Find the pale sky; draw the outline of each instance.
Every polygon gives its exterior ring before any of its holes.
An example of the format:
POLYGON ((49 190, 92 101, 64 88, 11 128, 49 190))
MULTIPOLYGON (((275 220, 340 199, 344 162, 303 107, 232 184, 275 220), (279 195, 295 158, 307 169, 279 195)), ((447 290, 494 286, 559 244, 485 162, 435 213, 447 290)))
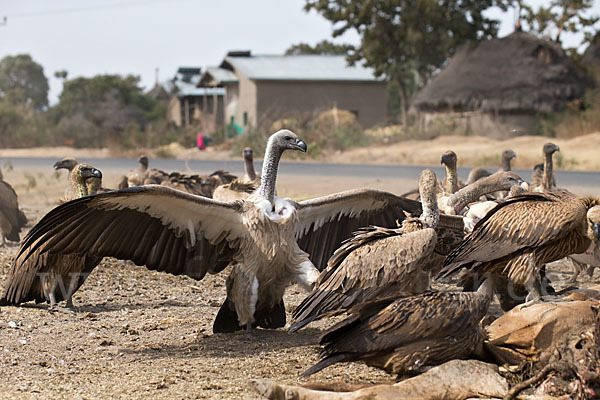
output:
MULTIPOLYGON (((56 70, 67 69, 70 78, 107 73, 140 75, 142 87, 150 88, 155 82, 155 68, 159 68, 160 81, 173 76, 178 66, 207 66, 218 65, 228 50, 250 50, 256 54, 281 54, 294 43, 305 42, 313 45, 324 39, 331 40, 332 25, 316 12, 303 12, 304 0, 22 0, 0 0, 0 23, 5 15, 8 22, 0 27, 0 57, 28 53, 43 66, 51 87, 50 100, 54 104, 61 90, 61 82, 52 76, 56 70)), ((500 37, 510 33, 514 22, 514 13, 504 14, 498 11, 490 14, 502 20, 500 37)), ((353 33, 333 41, 358 44, 358 36, 353 33)), ((593 13, 600 14, 600 0, 596 0, 593 13)), ((564 37, 566 45, 578 39, 564 37)), ((531 0, 530 3, 541 3, 543 0, 531 0)))

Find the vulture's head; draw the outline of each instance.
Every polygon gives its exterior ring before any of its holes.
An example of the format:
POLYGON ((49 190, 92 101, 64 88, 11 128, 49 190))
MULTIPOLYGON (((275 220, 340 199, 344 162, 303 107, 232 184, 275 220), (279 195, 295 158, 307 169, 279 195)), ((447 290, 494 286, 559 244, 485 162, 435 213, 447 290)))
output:
POLYGON ((509 161, 516 157, 516 153, 512 150, 508 149, 503 151, 502 156, 504 160, 508 160, 509 161))
POLYGON ((529 186, 525 186, 526 183, 520 176, 513 172, 509 171, 501 171, 492 175, 490 178, 494 177, 493 178, 497 180, 498 190, 510 190, 512 186, 517 186, 527 190, 529 186))
POLYGON ((56 162, 53 167, 57 170, 60 169, 67 169, 68 171, 72 171, 74 167, 78 164, 78 161, 72 157, 66 157, 61 160, 56 162))
POLYGON ((90 178, 97 178, 102 179, 102 175, 101 171, 97 169, 86 163, 79 163, 73 171, 73 174, 78 178, 85 182, 90 178))
POLYGON ((144 155, 143 155, 138 158, 138 162, 144 167, 147 168, 148 166, 149 160, 148 162, 148 157, 144 155))
POLYGON ((280 153, 286 150, 298 150, 303 152, 307 152, 307 146, 305 142, 299 138, 296 134, 289 130, 283 129, 271 135, 268 141, 267 148, 277 149, 280 153))
POLYGON ((543 153, 546 155, 551 155, 555 152, 560 151, 559 147, 556 145, 552 143, 546 143, 543 147, 543 153))
POLYGON ((457 164, 457 158, 456 153, 450 150, 448 150, 442 155, 440 163, 450 168, 455 168, 457 164))
POLYGON ((253 153, 251 148, 247 147, 243 149, 243 156, 245 160, 249 160, 251 163, 253 159, 253 153))
POLYGON ((588 235, 590 239, 595 240, 600 240, 600 206, 594 206, 588 210, 587 214, 588 228, 588 235))

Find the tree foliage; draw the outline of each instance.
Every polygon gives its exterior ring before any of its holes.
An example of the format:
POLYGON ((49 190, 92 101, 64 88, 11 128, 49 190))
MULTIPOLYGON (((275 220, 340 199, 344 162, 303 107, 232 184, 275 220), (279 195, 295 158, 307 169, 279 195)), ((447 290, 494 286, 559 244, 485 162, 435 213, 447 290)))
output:
POLYGON ((470 40, 479 40, 495 37, 498 29, 498 21, 484 17, 484 11, 500 2, 499 0, 306 0, 305 11, 314 10, 320 13, 334 25, 333 37, 337 37, 350 30, 355 30, 361 37, 361 44, 348 56, 351 63, 362 61, 367 66, 373 68, 377 76, 383 76, 396 82, 402 94, 404 109, 408 106, 410 80, 417 78, 419 86, 426 84, 434 72, 443 66, 461 44, 470 40))
POLYGON ((580 33, 584 33, 584 42, 591 42, 597 31, 596 25, 599 20, 598 16, 586 16, 594 4, 594 0, 550 0, 546 5, 542 5, 536 10, 522 0, 516 2, 520 13, 527 25, 529 31, 540 36, 545 36, 560 43, 562 32, 580 33))
POLYGON ((346 55, 354 50, 354 46, 347 44, 336 44, 327 40, 323 40, 314 46, 312 46, 306 43, 302 43, 296 44, 291 46, 286 50, 285 55, 319 54, 338 55, 346 55))
POLYGON ((0 60, 0 100, 7 101, 12 104, 23 104, 31 106, 34 110, 39 112, 48 105, 48 92, 49 88, 47 79, 44 74, 42 66, 34 61, 28 53, 14 56, 7 56, 0 60))

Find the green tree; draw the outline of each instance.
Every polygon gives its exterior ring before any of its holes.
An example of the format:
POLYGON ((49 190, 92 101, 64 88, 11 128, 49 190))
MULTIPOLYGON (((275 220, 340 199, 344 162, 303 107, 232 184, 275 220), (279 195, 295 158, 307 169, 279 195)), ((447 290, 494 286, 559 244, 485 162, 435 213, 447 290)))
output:
POLYGON ((499 22, 483 16, 484 11, 495 5, 505 8, 504 0, 329 0, 306 0, 305 11, 315 10, 333 23, 334 29, 333 36, 337 37, 350 30, 356 30, 361 37, 361 44, 347 57, 351 63, 363 61, 365 66, 373 68, 377 76, 383 76, 396 83, 400 91, 402 102, 402 122, 407 125, 406 113, 410 94, 409 89, 417 78, 417 87, 426 84, 434 72, 442 68, 460 45, 467 41, 488 39, 496 36, 499 22))
POLYGON ((0 60, 0 98, 14 104, 23 104, 30 105, 34 110, 39 112, 48 105, 48 92, 49 88, 47 79, 44 74, 42 66, 34 61, 29 54, 21 54, 14 56, 7 56, 0 60))
POLYGON ((597 32, 597 28, 598 16, 586 16, 594 4, 594 0, 553 0, 548 2, 546 6, 541 6, 536 10, 525 2, 521 0, 514 2, 527 25, 529 31, 540 36, 548 36, 559 43, 563 32, 584 33, 584 42, 591 42, 597 32))
POLYGON ((336 44, 326 40, 322 40, 321 42, 317 43, 314 47, 306 43, 301 43, 293 45, 286 50, 285 54, 288 55, 315 54, 343 55, 347 55, 354 50, 354 46, 347 44, 336 44))
POLYGON ((118 144, 124 140, 125 130, 132 131, 131 124, 137 124, 142 131, 148 122, 164 118, 164 109, 154 100, 149 96, 144 94, 137 76, 99 75, 90 78, 80 77, 65 81, 62 92, 59 98, 59 103, 48 112, 48 117, 57 128, 59 136, 72 142, 77 146, 104 146, 108 144, 118 144))

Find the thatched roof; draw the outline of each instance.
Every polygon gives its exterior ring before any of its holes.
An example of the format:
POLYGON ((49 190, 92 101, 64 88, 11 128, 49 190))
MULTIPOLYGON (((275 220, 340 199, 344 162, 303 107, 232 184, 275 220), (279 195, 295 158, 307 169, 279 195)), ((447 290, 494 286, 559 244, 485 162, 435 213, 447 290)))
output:
POLYGON ((524 32, 516 32, 506 37, 466 45, 459 49, 446 68, 423 89, 415 95, 412 105, 422 111, 470 111, 477 110, 494 112, 517 113, 551 112, 561 110, 567 101, 582 97, 585 91, 586 81, 585 75, 577 69, 557 43, 537 38, 524 32))

